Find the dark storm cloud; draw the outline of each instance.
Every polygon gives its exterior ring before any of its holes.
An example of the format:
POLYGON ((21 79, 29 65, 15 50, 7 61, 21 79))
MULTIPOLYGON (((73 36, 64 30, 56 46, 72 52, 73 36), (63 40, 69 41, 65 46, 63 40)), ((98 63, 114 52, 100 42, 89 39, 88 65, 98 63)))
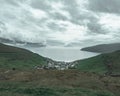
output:
POLYGON ((97 12, 101 12, 114 13, 120 13, 120 0, 89 0, 90 3, 89 8, 94 11, 97 12))

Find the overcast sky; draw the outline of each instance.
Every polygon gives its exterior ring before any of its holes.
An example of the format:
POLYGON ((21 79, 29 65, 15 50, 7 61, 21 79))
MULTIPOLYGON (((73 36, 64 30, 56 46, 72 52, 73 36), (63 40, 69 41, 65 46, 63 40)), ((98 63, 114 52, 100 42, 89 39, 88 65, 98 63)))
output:
POLYGON ((14 40, 19 40, 33 42, 43 42, 54 41, 64 43, 65 45, 77 43, 81 46, 84 45, 90 45, 104 43, 108 43, 119 42, 120 40, 120 0, 0 0, 0 37, 7 38, 14 40))

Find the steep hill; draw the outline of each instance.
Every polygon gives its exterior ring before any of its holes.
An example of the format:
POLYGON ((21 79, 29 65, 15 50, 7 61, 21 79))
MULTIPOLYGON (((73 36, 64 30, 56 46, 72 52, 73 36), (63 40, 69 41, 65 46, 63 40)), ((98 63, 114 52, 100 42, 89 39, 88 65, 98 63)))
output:
POLYGON ((84 51, 96 52, 103 53, 107 53, 115 51, 120 50, 120 43, 115 43, 111 44, 103 44, 89 47, 84 48, 80 49, 84 51))
POLYGON ((40 65, 47 64, 46 59, 48 58, 45 58, 34 53, 27 50, 11 46, 5 45, 0 43, 0 68, 12 68, 25 69, 29 69, 34 68, 34 66, 40 65))
POLYGON ((76 68, 82 71, 95 72, 100 73, 104 73, 112 75, 112 74, 116 75, 114 74, 119 75, 120 75, 120 51, 116 51, 116 52, 109 53, 98 55, 100 56, 96 56, 88 59, 77 61, 78 65, 77 63, 76 68))

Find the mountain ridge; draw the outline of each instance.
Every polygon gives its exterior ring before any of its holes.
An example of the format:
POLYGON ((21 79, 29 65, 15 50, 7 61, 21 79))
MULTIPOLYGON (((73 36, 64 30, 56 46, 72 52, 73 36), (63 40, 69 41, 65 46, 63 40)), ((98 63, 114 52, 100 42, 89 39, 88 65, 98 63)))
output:
POLYGON ((5 38, 0 37, 0 43, 8 44, 15 45, 19 44, 20 45, 26 47, 45 47, 46 45, 42 43, 39 43, 29 42, 18 40, 13 40, 5 38))
POLYGON ((112 43, 110 44, 102 44, 88 47, 83 48, 80 50, 93 52, 104 53, 108 53, 113 52, 119 50, 120 50, 120 43, 112 43))

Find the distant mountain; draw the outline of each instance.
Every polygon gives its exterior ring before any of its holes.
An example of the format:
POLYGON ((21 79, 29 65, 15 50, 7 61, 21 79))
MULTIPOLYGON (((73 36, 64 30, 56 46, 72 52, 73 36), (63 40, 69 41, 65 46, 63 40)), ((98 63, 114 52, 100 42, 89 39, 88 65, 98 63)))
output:
POLYGON ((46 41, 47 45, 52 46, 63 46, 65 44, 59 41, 52 40, 48 40, 46 41))
POLYGON ((45 47, 46 45, 42 43, 36 43, 28 42, 17 40, 12 40, 0 37, 0 43, 13 44, 14 45, 18 44, 22 46, 29 47, 45 47))
POLYGON ((110 75, 115 74, 119 75, 118 74, 120 75, 120 51, 116 51, 116 52, 109 53, 98 55, 100 56, 97 56, 87 59, 75 61, 79 64, 76 65, 76 68, 82 71, 90 72, 103 73, 109 74, 110 75))
POLYGON ((89 47, 83 48, 80 50, 93 52, 106 53, 113 52, 119 50, 120 50, 120 43, 115 43, 111 44, 103 44, 89 47))
POLYGON ((7 69, 11 68, 26 69, 30 69, 34 68, 34 66, 46 65, 47 63, 47 61, 48 59, 41 56, 32 52, 28 51, 28 50, 15 47, 6 45, 0 43, 0 68, 9 68, 7 69))
POLYGON ((45 47, 46 45, 42 43, 34 43, 30 42, 26 42, 25 41, 24 46, 29 47, 45 47))
POLYGON ((0 43, 13 43, 13 41, 9 39, 7 39, 0 37, 0 43))
POLYGON ((66 43, 65 47, 75 47, 73 46, 78 47, 83 44, 75 42, 73 42, 71 43, 67 44, 66 43))

